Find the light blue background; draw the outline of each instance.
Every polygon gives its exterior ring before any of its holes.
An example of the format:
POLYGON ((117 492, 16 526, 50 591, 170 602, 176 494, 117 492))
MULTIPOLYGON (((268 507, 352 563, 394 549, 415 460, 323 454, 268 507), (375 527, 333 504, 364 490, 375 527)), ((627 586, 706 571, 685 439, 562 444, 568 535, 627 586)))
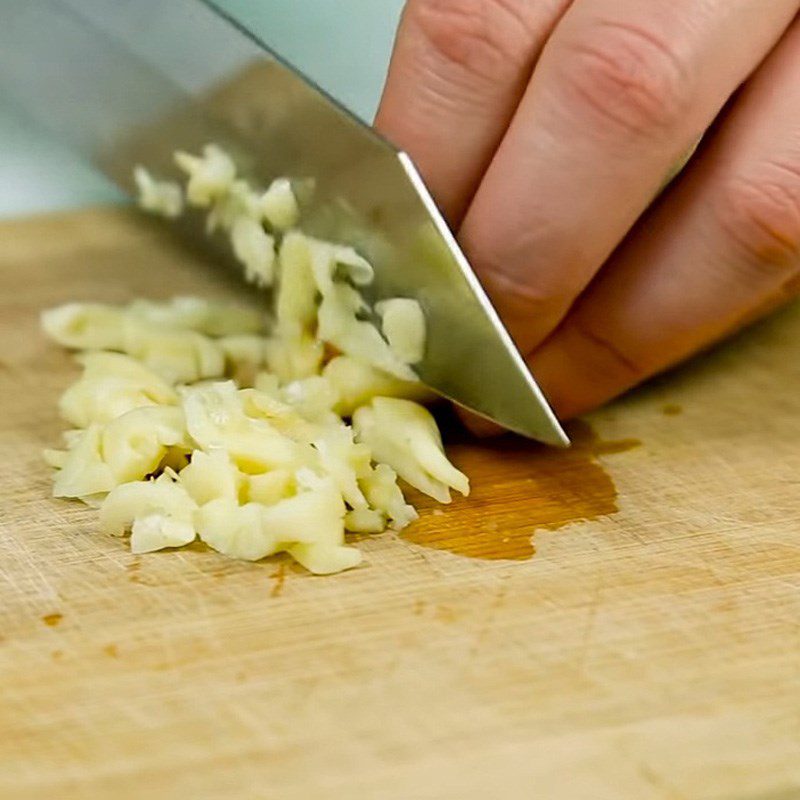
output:
MULTIPOLYGON (((377 105, 403 0, 217 0, 219 4, 365 119, 371 120, 377 105)), ((0 215, 10 216, 62 208, 76 207, 121 199, 116 190, 76 156, 59 145, 58 141, 31 127, 8 108, 0 105, 0 215)))

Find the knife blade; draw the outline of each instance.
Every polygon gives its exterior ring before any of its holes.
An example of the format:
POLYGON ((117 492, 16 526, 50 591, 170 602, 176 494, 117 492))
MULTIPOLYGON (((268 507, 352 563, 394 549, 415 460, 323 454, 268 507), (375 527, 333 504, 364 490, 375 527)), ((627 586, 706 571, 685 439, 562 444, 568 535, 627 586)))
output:
MULTIPOLYGON (((398 296, 417 298, 425 312, 429 337, 425 357, 416 369, 421 379, 440 395, 517 433, 554 445, 568 446, 567 438, 410 159, 349 112, 259 40, 207 0, 13 0, 0 10, 0 87, 25 113, 88 157, 130 194, 136 194, 131 171, 140 162, 160 177, 177 177, 172 153, 216 142, 233 154, 242 175, 265 186, 273 177, 288 177, 309 188, 303 195, 303 228, 307 233, 352 245, 374 264, 376 276, 372 300, 398 296)), ((185 228, 195 243, 202 235, 197 217, 185 228)))

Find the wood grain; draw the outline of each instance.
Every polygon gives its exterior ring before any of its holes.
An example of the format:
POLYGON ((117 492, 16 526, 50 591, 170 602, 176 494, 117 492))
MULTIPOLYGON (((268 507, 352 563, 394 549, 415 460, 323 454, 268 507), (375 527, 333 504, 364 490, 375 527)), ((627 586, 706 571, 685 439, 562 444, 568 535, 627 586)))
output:
POLYGON ((50 480, 39 451, 58 439, 55 401, 74 373, 68 358, 37 332, 40 309, 63 301, 197 293, 233 297, 237 285, 189 257, 157 227, 123 211, 96 210, 0 225, 0 638, 0 795, 4 798, 367 798, 371 800, 523 798, 570 800, 786 800, 800 796, 800 309, 792 308, 710 356, 591 418, 600 441, 640 440, 641 446, 622 452, 586 451, 583 457, 542 455, 533 445, 457 445, 457 458, 471 470, 477 496, 435 515, 431 509, 407 538, 385 536, 364 540, 367 566, 332 578, 314 578, 282 559, 257 564, 233 563, 199 547, 135 558, 121 541, 98 534, 93 511, 48 498, 50 480), (535 556, 528 560, 464 557, 430 541, 476 534, 485 549, 512 529, 517 539, 536 529, 535 556), (553 526, 542 515, 568 487, 588 520, 553 526), (601 514, 580 486, 588 464, 603 471, 614 495, 601 514))

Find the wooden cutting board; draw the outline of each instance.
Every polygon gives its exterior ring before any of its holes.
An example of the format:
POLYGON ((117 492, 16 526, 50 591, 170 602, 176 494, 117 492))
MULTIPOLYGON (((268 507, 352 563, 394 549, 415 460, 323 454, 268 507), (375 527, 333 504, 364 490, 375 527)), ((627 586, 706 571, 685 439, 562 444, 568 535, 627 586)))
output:
POLYGON ((577 448, 563 454, 511 439, 493 444, 455 443, 454 457, 473 479, 474 495, 442 511, 428 508, 406 536, 386 535, 361 541, 367 565, 339 576, 316 579, 282 558, 255 564, 232 562, 200 547, 134 558, 123 541, 98 534, 94 511, 49 497, 50 478, 39 451, 58 441, 57 397, 76 373, 68 357, 38 333, 39 310, 71 299, 119 301, 184 293, 236 297, 238 284, 184 253, 157 225, 121 210, 93 211, 0 224, 0 705, 0 796, 4 798, 365 798, 387 800, 467 798, 781 800, 800 797, 800 307, 792 308, 711 355, 595 416, 575 430, 577 448))

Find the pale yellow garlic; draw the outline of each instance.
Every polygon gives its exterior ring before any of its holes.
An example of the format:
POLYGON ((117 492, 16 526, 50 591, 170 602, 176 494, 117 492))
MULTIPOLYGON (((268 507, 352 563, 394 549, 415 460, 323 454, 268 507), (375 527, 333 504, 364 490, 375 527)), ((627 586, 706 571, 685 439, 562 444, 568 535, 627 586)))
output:
POLYGON ((258 373, 255 379, 253 388, 260 393, 266 395, 276 401, 283 405, 281 398, 281 382, 278 376, 271 372, 263 371, 258 373))
POLYGON ((232 462, 228 453, 220 449, 213 449, 207 452, 196 450, 192 451, 190 464, 180 471, 178 478, 181 484, 196 503, 201 506, 217 499, 238 500, 246 478, 232 462))
POLYGON ((216 343, 224 353, 228 370, 229 371, 244 367, 261 367, 265 361, 265 338, 257 335, 234 335, 218 338, 216 343))
POLYGON ((123 325, 123 350, 130 355, 139 359, 151 369, 172 383, 189 383, 205 379, 223 377, 225 370, 225 357, 222 350, 215 341, 208 337, 191 330, 160 330, 133 318, 126 318, 123 325))
POLYGON ((225 373, 226 377, 233 379, 239 386, 253 386, 260 371, 264 367, 266 341, 264 337, 252 335, 241 335, 218 338, 216 342, 225 355, 226 368, 225 373))
POLYGON ((77 498, 83 504, 92 509, 99 510, 107 494, 107 493, 102 492, 96 494, 88 495, 84 495, 77 498))
POLYGON ((437 425, 431 414, 423 406, 407 400, 380 397, 374 399, 370 404, 359 409, 353 414, 353 425, 359 441, 368 445, 375 461, 390 465, 404 481, 442 503, 450 503, 450 487, 465 495, 469 494, 469 482, 466 476, 454 467, 446 457, 437 425))
POLYGON ((274 230, 285 231, 295 226, 299 219, 299 207, 289 180, 280 178, 273 181, 267 190, 259 199, 258 204, 260 215, 274 230))
POLYGON ((83 377, 90 380, 114 378, 131 382, 153 394, 159 403, 171 404, 176 401, 177 395, 173 387, 156 373, 137 360, 121 353, 101 351, 97 352, 87 352, 76 355, 75 360, 84 367, 83 377))
POLYGON ((247 218, 258 221, 260 217, 259 197, 246 180, 236 179, 230 185, 226 191, 214 200, 206 220, 206 230, 209 234, 213 233, 219 228, 229 233, 238 219, 247 218))
POLYGON ((267 339, 264 346, 265 362, 269 371, 273 373, 283 382, 289 382, 317 375, 321 369, 325 351, 323 343, 310 336, 311 335, 288 339, 276 338, 267 339))
POLYGON ((185 468, 189 464, 190 452, 190 445, 183 445, 173 447, 169 447, 156 468, 153 472, 155 476, 163 473, 176 474, 185 468))
POLYGON ((391 348, 402 361, 411 365, 419 363, 423 359, 424 355, 426 336, 426 327, 424 313, 418 301, 405 298, 395 298, 382 301, 375 305, 375 311, 381 317, 383 333, 391 348))
POLYGON ((406 502, 401 489, 397 481, 397 473, 386 464, 377 464, 369 474, 359 480, 359 485, 368 501, 370 508, 382 514, 387 518, 389 527, 397 531, 402 530, 419 517, 416 510, 412 505, 406 502))
POLYGON ((188 176, 186 191, 186 198, 191 205, 202 207, 208 207, 216 200, 228 192, 235 179, 236 167, 230 156, 217 145, 209 144, 203 148, 202 156, 196 156, 183 152, 176 152, 174 161, 188 176))
POLYGON ((324 368, 322 373, 336 391, 338 398, 332 409, 341 416, 348 417, 359 407, 368 403, 376 396, 394 397, 424 402, 433 400, 435 396, 419 381, 404 381, 349 356, 338 356, 330 361, 324 368))
POLYGON ((244 273, 247 281, 263 288, 271 286, 274 280, 275 248, 275 239, 264 230, 260 222, 246 216, 242 216, 233 223, 231 230, 231 242, 234 254, 239 261, 244 267, 244 273))
POLYGON ((199 509, 195 514, 194 521, 197 532, 202 541, 218 552, 229 557, 243 560, 256 561, 279 552, 283 544, 262 525, 263 506, 252 502, 241 506, 234 500, 222 498, 210 502, 199 509))
POLYGON ((48 448, 42 452, 44 461, 50 466, 57 469, 61 469, 65 466, 69 453, 68 451, 48 448))
POLYGON ((177 403, 177 395, 173 388, 158 375, 133 359, 117 353, 97 352, 79 356, 78 360, 83 362, 85 370, 82 378, 66 390, 59 402, 59 408, 63 418, 77 427, 84 428, 93 423, 106 423, 135 408, 154 405, 177 403))
MULTIPOLYGON (((239 393, 240 402, 246 416, 255 420, 264 420, 276 431, 295 442, 304 444, 302 448, 298 444, 298 459, 302 459, 303 464, 308 463, 310 451, 310 443, 316 429, 315 423, 301 415, 297 409, 283 400, 281 390, 276 394, 263 392, 256 389, 242 389, 239 393)), ((302 463, 298 460, 294 466, 298 466, 302 463)))
POLYGON ((338 573, 358 566, 363 560, 363 554, 356 548, 342 545, 299 544, 287 548, 291 556, 311 573, 318 575, 326 575, 338 573))
POLYGON ((270 506, 295 494, 297 490, 295 475, 290 469, 277 469, 264 473, 245 476, 245 483, 243 491, 245 502, 259 503, 266 506, 270 506))
MULTIPOLYGON (((374 278, 373 266, 352 248, 305 237, 310 259, 311 272, 322 299, 317 310, 318 338, 333 345, 341 351, 405 380, 415 380, 415 374, 382 337, 373 324, 359 315, 369 313, 369 307, 358 290, 344 281, 349 281, 358 286, 368 286, 374 278)), ((399 326, 395 324, 397 314, 394 310, 392 330, 395 334, 399 326)), ((401 335, 400 345, 409 345, 409 336, 404 340, 401 335)))
POLYGON ((354 510, 349 510, 345 517, 345 527, 347 531, 355 533, 368 534, 376 534, 384 532, 387 526, 387 520, 385 514, 380 511, 369 508, 361 508, 354 510))
POLYGON ((51 339, 68 348, 90 350, 123 350, 125 313, 123 309, 103 304, 89 303, 71 303, 43 312, 41 316, 42 327, 51 339))
POLYGON ((290 544, 286 549, 299 563, 314 574, 330 574, 357 566, 362 560, 362 554, 356 549, 344 545, 344 518, 346 509, 336 485, 330 478, 320 479, 310 475, 303 476, 298 472, 298 482, 307 482, 307 490, 266 510, 264 520, 266 526, 287 542, 300 539, 298 543, 290 544), (305 542, 297 535, 297 531, 314 530, 314 535, 305 542), (293 539, 288 538, 293 533, 293 539))
POLYGON ((343 558, 338 552, 344 541, 344 528, 343 521, 345 510, 340 494, 331 480, 317 479, 312 484, 306 486, 297 494, 267 507, 258 503, 250 503, 240 506, 233 501, 225 499, 215 500, 203 506, 195 515, 195 523, 201 539, 214 549, 226 555, 247 560, 257 560, 285 549, 292 551, 298 544, 316 548, 309 556, 308 550, 301 550, 302 554, 315 560, 315 565, 324 569, 324 558, 343 558))
POLYGON ((416 377, 412 369, 400 360, 371 322, 359 319, 358 315, 367 308, 359 292, 347 284, 334 283, 327 293, 323 295, 318 311, 318 335, 320 339, 333 345, 343 353, 406 381, 414 381, 416 377))
POLYGON ((73 448, 84 436, 84 429, 70 429, 62 432, 62 438, 65 445, 68 449, 73 448))
POLYGON ((138 166, 134 170, 134 178, 138 192, 137 201, 139 206, 146 211, 170 219, 174 219, 182 215, 184 204, 182 187, 174 182, 156 180, 144 167, 138 166))
POLYGON ((135 300, 124 310, 129 314, 159 328, 175 328, 191 330, 213 337, 233 336, 259 333, 265 330, 266 314, 262 311, 246 307, 240 304, 218 302, 192 297, 177 297, 165 302, 158 302, 147 300, 135 300))
POLYGON ((311 479, 305 474, 309 470, 301 470, 295 475, 299 490, 298 493, 271 506, 264 506, 262 520, 265 527, 281 542, 290 543, 320 544, 328 546, 337 546, 344 543, 344 530, 343 521, 346 509, 335 481, 329 477, 321 478, 314 475, 311 479))
POLYGON ((54 480, 53 497, 76 498, 106 493, 112 490, 120 482, 104 459, 102 453, 102 439, 103 425, 91 425, 76 438, 69 450, 54 480))
POLYGON ((108 465, 117 484, 140 480, 157 469, 170 447, 190 451, 183 412, 179 407, 163 406, 151 406, 132 410, 103 426, 100 451, 104 462, 108 465))
POLYGON ((290 232, 284 237, 279 253, 279 272, 277 294, 275 303, 277 327, 277 333, 281 341, 293 341, 297 339, 312 339, 317 320, 317 298, 318 290, 312 269, 312 256, 308 237, 298 232, 290 232))
POLYGON ((156 551, 167 548, 177 548, 187 545, 194 541, 196 537, 196 532, 192 521, 177 520, 160 514, 152 514, 143 516, 137 516, 131 527, 130 547, 132 554, 142 554, 156 551))
MULTIPOLYGON (((189 543, 197 532, 209 546, 229 556, 254 560, 285 550, 310 571, 324 575, 357 565, 362 554, 344 544, 345 529, 366 534, 403 528, 418 515, 403 497, 393 465, 407 481, 440 499, 449 500, 449 486, 468 492, 467 479, 446 460, 435 423, 420 406, 391 398, 430 398, 409 365, 419 362, 424 354, 425 326, 421 307, 413 300, 394 298, 370 307, 358 289, 373 283, 373 266, 353 248, 308 237, 294 230, 300 211, 291 182, 279 178, 263 193, 236 175, 234 162, 220 147, 208 145, 200 157, 179 152, 175 160, 188 175, 187 202, 208 208, 207 230, 224 229, 249 280, 261 286, 274 285, 275 328, 265 337, 265 314, 185 297, 164 304, 140 300, 123 309, 93 304, 56 309, 43 320, 55 339, 71 347, 122 351, 93 354, 80 382, 65 394, 61 412, 74 425, 89 427, 65 434, 68 451, 50 451, 45 457, 58 468, 57 488, 92 504, 104 500, 105 518, 130 531, 132 550, 142 552, 189 543), (227 374, 257 388, 240 390, 231 381, 209 382, 227 374), (353 413, 358 442, 340 417, 353 413), (196 384, 182 387, 177 404, 174 384, 196 384), (332 348, 341 354, 324 366, 332 348), (278 255, 272 233, 281 241, 278 255), (163 473, 156 481, 140 478, 163 473)), ((171 213, 156 196, 158 184, 142 169, 136 175, 151 211, 171 213)))
POLYGON ((367 509, 368 503, 359 485, 359 479, 368 475, 370 471, 371 454, 366 446, 354 442, 352 429, 348 426, 340 424, 322 427, 313 441, 314 447, 318 454, 320 464, 325 473, 331 477, 336 484, 343 498, 352 509, 367 509))
POLYGON ((231 382, 223 382, 200 387, 192 387, 184 390, 182 402, 188 431, 197 446, 204 450, 219 449, 226 450, 240 469, 248 473, 257 473, 298 463, 302 456, 301 446, 281 433, 265 419, 255 419, 246 415, 236 386, 231 382))
POLYGON ((59 409, 63 419, 80 428, 84 428, 93 423, 104 424, 135 408, 158 405, 153 396, 132 382, 117 378, 106 379, 82 379, 67 389, 59 400, 59 409))
POLYGON ((300 416, 309 421, 321 424, 334 425, 340 425, 340 417, 332 410, 338 400, 338 393, 331 383, 323 376, 314 375, 307 378, 293 381, 284 385, 280 390, 279 396, 283 402, 292 407, 300 416))
POLYGON ((267 420, 280 431, 282 423, 289 422, 308 422, 299 416, 298 411, 286 402, 283 398, 283 391, 277 380, 272 384, 266 380, 268 373, 261 373, 257 380, 260 386, 237 390, 237 396, 242 409, 247 416, 254 418, 267 420))
POLYGON ((103 531, 118 537, 131 530, 131 550, 135 553, 150 552, 168 547, 178 547, 188 544, 196 538, 193 520, 197 505, 182 486, 165 474, 154 480, 125 483, 112 490, 100 506, 100 524, 103 531))
POLYGON ((224 355, 213 340, 192 330, 154 328, 152 321, 142 317, 141 307, 132 311, 100 304, 66 304, 42 313, 42 325, 48 335, 63 346, 88 350, 108 350, 121 351, 139 360, 170 382, 189 382, 223 375, 225 366, 224 355))
POLYGON ((371 264, 351 247, 332 243, 306 236, 305 240, 310 252, 312 273, 318 289, 323 296, 330 292, 337 280, 345 279, 350 281, 357 286, 368 286, 374 278, 374 270, 371 264))

